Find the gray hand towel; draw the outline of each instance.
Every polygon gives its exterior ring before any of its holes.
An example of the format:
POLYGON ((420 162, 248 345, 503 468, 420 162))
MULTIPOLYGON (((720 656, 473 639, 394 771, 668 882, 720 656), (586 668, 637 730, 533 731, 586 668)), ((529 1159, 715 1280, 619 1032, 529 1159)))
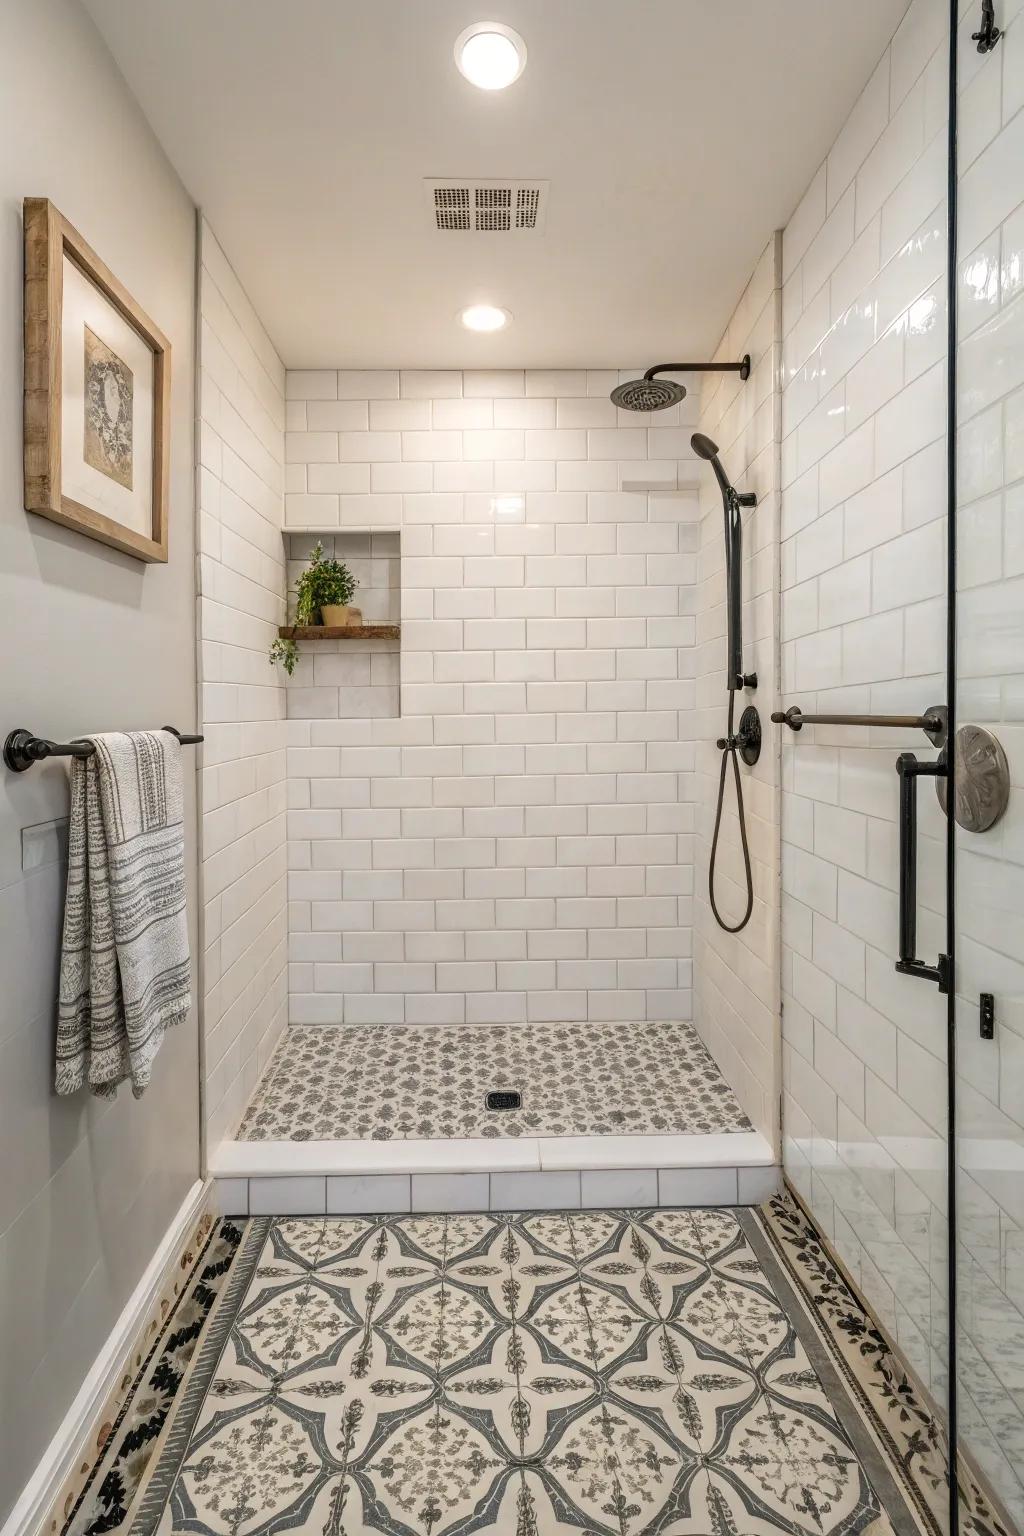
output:
POLYGON ((67 1095, 86 1083, 99 1096, 112 1098, 120 1081, 130 1080, 136 1098, 146 1089, 165 1029, 185 1017, 191 1004, 189 947, 185 895, 183 800, 180 743, 168 732, 107 733, 90 737, 96 751, 72 763, 68 877, 61 963, 56 1051, 56 1092, 67 1095))

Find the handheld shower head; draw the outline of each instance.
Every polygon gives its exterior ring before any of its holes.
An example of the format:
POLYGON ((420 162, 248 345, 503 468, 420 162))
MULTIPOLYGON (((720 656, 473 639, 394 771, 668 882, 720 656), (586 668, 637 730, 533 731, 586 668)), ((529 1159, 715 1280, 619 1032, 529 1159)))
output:
POLYGON ((710 462, 723 495, 728 496, 732 491, 731 485, 726 476, 718 454, 718 447, 712 440, 702 433, 694 433, 691 437, 691 446, 698 456, 704 460, 710 462))
POLYGON ((620 407, 634 411, 647 412, 664 409, 681 401, 686 395, 685 387, 671 381, 644 377, 618 385, 610 393, 611 401, 620 407))
POLYGON ((691 437, 691 445, 695 452, 703 459, 710 461, 717 459, 718 453, 718 447, 712 440, 702 433, 694 433, 691 437))

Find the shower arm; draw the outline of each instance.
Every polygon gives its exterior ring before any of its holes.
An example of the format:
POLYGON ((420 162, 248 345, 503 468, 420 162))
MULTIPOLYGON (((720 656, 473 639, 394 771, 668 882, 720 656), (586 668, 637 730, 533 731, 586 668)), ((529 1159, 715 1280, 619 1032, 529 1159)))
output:
POLYGON ((643 376, 645 381, 650 382, 658 373, 671 372, 675 373, 684 372, 737 372, 744 381, 749 378, 751 369, 751 357, 747 353, 740 362, 730 363, 682 363, 678 362, 659 364, 647 369, 643 376))

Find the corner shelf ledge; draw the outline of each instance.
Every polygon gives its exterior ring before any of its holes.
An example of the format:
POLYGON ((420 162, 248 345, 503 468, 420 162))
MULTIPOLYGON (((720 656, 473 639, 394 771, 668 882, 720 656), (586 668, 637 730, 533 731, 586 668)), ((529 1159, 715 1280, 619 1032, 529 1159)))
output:
POLYGON ((344 626, 281 626, 278 631, 279 638, 307 641, 333 640, 399 639, 401 633, 399 624, 363 624, 344 626))

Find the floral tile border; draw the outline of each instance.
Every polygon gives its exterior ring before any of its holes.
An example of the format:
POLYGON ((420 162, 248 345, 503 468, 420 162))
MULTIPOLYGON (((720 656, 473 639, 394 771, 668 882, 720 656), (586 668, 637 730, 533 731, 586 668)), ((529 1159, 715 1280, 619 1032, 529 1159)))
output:
MULTIPOLYGON (((944 1427, 832 1256, 827 1245, 793 1194, 788 1190, 759 1209, 756 1219, 784 1270, 805 1303, 823 1343, 888 1462, 897 1471, 925 1531, 943 1536, 949 1526, 948 1443, 944 1427)), ((968 1463, 961 1458, 959 1473, 960 1536, 1015 1536, 1014 1528, 999 1511, 968 1463)))
POLYGON ((221 1220, 209 1209, 205 1210, 174 1265, 159 1298, 131 1352, 125 1370, 103 1411, 93 1445, 95 1459, 81 1461, 62 1491, 46 1530, 53 1536, 97 1536, 120 1529, 171 1408, 212 1307, 229 1272, 242 1235, 237 1222, 221 1220))
POLYGON ((734 1094, 690 1023, 649 1021, 630 1024, 596 1022, 502 1026, 344 1026, 292 1025, 286 1029, 245 1115, 237 1137, 242 1140, 406 1139, 545 1136, 744 1133, 752 1129, 734 1094), (522 1109, 497 1112, 485 1108, 486 1092, 496 1088, 521 1091, 522 1109))

